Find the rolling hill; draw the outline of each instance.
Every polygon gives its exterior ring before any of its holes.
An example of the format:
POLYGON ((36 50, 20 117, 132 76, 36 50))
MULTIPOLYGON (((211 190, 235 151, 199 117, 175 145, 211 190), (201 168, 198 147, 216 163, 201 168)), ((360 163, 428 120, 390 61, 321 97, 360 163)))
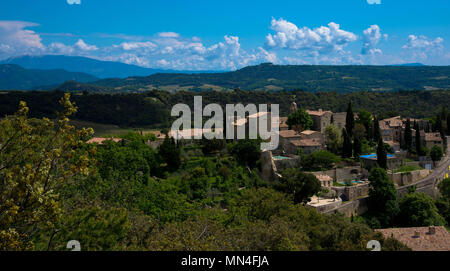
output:
POLYGON ((316 92, 329 91, 348 92, 364 90, 369 91, 421 90, 450 89, 450 66, 328 66, 306 65, 275 65, 268 63, 246 67, 237 71, 221 73, 177 74, 161 73, 143 77, 131 77, 124 79, 105 79, 90 83, 94 85, 112 87, 119 91, 124 89, 133 90, 158 89, 175 91, 180 90, 202 91, 209 90, 228 90, 238 88, 244 90, 265 90, 272 91, 301 89, 305 91, 316 92))
MULTIPOLYGON (((0 64, 16 64, 28 69, 42 69, 46 70, 51 69, 63 69, 72 72, 82 72, 94 75, 99 78, 125 78, 131 76, 146 76, 157 73, 198 73, 198 71, 185 71, 167 70, 146 68, 134 65, 127 64, 119 62, 107 61, 103 61, 85 57, 56 55, 45 55, 43 56, 25 56, 7 59, 0 62, 0 64)), ((213 71, 203 71, 206 72, 215 72, 213 71)))
POLYGON ((0 66, 0 89, 4 90, 19 89, 21 90, 34 89, 42 85, 58 85, 66 81, 72 80, 80 82, 89 82, 97 80, 99 79, 96 77, 85 73, 75 72, 68 72, 64 70, 40 70, 26 69, 17 65, 5 64, 0 66))

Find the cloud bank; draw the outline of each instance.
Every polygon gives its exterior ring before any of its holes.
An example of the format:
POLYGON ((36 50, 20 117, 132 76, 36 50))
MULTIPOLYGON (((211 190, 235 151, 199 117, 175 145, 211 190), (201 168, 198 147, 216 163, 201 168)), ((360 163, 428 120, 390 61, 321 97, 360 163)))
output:
POLYGON ((68 33, 36 33, 38 24, 24 21, 0 21, 0 59, 25 55, 59 54, 73 56, 83 56, 103 60, 117 61, 146 67, 187 70, 233 70, 265 62, 280 64, 395 64, 411 62, 436 63, 448 64, 450 53, 444 49, 444 41, 441 37, 433 38, 412 34, 404 38, 404 43, 397 46, 395 53, 382 50, 387 44, 388 35, 376 24, 370 26, 359 35, 343 28, 335 22, 331 22, 326 25, 313 28, 301 27, 281 18, 271 20, 268 35, 261 37, 264 43, 253 48, 243 48, 240 37, 233 35, 225 35, 218 41, 206 44, 200 37, 186 37, 174 32, 160 32, 150 36, 131 36, 120 34, 99 34, 88 36, 79 36, 68 33), (109 45, 98 45, 100 39, 109 39, 109 45), (44 42, 41 37, 54 39, 52 42, 44 42))

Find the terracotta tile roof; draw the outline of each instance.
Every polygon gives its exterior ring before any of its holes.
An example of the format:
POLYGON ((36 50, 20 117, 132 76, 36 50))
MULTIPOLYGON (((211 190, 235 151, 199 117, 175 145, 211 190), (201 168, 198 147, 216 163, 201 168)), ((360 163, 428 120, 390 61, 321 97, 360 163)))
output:
POLYGON ((287 138, 291 138, 296 137, 300 138, 300 134, 298 133, 294 130, 282 130, 278 132, 281 137, 287 138))
POLYGON ((308 110, 306 110, 307 113, 311 115, 320 116, 324 115, 326 112, 327 114, 327 112, 332 114, 332 112, 330 111, 324 111, 320 109, 318 111, 308 110))
POLYGON ((450 251, 450 233, 442 226, 435 226, 433 227, 422 227, 400 228, 383 229, 375 230, 382 233, 384 237, 388 238, 392 236, 396 239, 401 242, 415 251, 450 251), (434 227, 434 233, 432 232, 434 227))
POLYGON ((111 140, 115 142, 118 142, 122 140, 119 138, 105 138, 99 137, 95 137, 91 139, 86 142, 86 143, 91 144, 96 143, 100 145, 104 144, 103 143, 103 142, 111 140))
POLYGON ((310 135, 317 133, 320 133, 318 131, 308 130, 304 130, 306 131, 302 131, 301 134, 310 135))
POLYGON ((176 139, 188 138, 192 138, 192 139, 196 136, 202 136, 203 134, 214 133, 223 133, 223 128, 216 128, 215 130, 211 129, 195 128, 191 129, 190 129, 175 131, 176 132, 170 131, 169 132, 169 137, 173 137, 176 139))
POLYGON ((395 117, 381 120, 379 121, 379 125, 380 129, 385 130, 390 129, 396 127, 403 127, 403 122, 400 116, 395 117))
POLYGON ((289 142, 295 146, 300 147, 320 147, 321 145, 320 143, 314 140, 310 139, 304 139, 300 140, 293 140, 289 142))

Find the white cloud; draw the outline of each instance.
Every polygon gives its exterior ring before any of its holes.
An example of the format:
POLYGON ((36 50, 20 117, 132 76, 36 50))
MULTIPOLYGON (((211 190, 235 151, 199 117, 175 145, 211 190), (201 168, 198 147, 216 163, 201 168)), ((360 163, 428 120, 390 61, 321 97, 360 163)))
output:
POLYGON ((161 32, 158 34, 160 37, 171 38, 178 38, 180 35, 178 33, 172 32, 161 32))
POLYGON ((443 39, 439 37, 431 41, 428 37, 421 35, 422 36, 410 35, 409 34, 408 41, 402 48, 407 49, 422 49, 426 50, 433 49, 438 49, 443 47, 443 39))
POLYGON ((80 5, 81 4, 81 0, 67 0, 67 3, 71 5, 75 4, 80 5))
POLYGON ((152 50, 156 48, 157 46, 157 45, 151 42, 147 41, 148 42, 123 42, 119 45, 115 45, 113 46, 118 47, 126 51, 141 49, 147 49, 152 50))
POLYGON ((41 37, 35 32, 25 28, 31 27, 35 27, 39 25, 34 23, 29 22, 19 21, 0 21, 0 58, 22 55, 23 54, 35 54, 45 49, 45 47, 42 43, 41 37))
POLYGON ((277 33, 275 34, 268 34, 266 37, 266 46, 269 48, 275 48, 297 50, 302 50, 313 56, 319 53, 324 54, 335 52, 343 51, 344 47, 350 43, 357 40, 357 36, 351 32, 340 29, 340 25, 332 22, 327 25, 312 29, 305 27, 299 28, 294 24, 283 19, 276 20, 272 19, 270 28, 277 33))
POLYGON ((80 50, 83 51, 94 51, 98 50, 98 47, 94 45, 90 45, 85 43, 82 39, 79 39, 75 44, 74 46, 80 50))
POLYGON ((427 37, 422 35, 420 36, 413 35, 409 35, 407 42, 402 48, 408 52, 409 56, 409 61, 426 61, 432 58, 437 58, 440 62, 440 58, 444 53, 444 47, 443 43, 444 41, 440 36, 434 39, 430 39, 427 37))
POLYGON ((377 5, 381 4, 381 0, 367 0, 367 3, 371 5, 375 4, 379 4, 377 5))
POLYGON ((382 37, 380 29, 378 25, 371 25, 371 26, 363 31, 363 48, 362 46, 361 54, 365 55, 369 54, 371 55, 378 54, 376 53, 380 54, 382 53, 381 49, 378 49, 377 46, 380 41, 382 37))

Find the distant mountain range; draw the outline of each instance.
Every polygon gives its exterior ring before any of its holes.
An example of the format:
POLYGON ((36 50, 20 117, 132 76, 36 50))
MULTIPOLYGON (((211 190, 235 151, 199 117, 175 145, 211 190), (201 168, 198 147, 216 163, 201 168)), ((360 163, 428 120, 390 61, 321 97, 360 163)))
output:
POLYGON ((131 77, 124 79, 104 79, 90 83, 93 89, 97 86, 113 88, 117 91, 143 91, 156 88, 171 91, 187 90, 194 91, 208 91, 215 90, 224 91, 233 89, 270 91, 293 90, 299 89, 312 92, 327 91, 348 92, 364 90, 369 91, 421 90, 450 89, 450 66, 417 66, 413 65, 391 66, 331 66, 309 65, 274 65, 269 62, 254 66, 249 66, 233 72, 193 74, 173 74, 161 73, 143 77, 131 77))
POLYGON ((52 55, 45 55, 43 56, 24 56, 15 58, 11 58, 1 61, 0 64, 15 64, 27 69, 41 69, 45 70, 54 69, 62 69, 71 72, 81 72, 90 74, 100 78, 124 78, 132 76, 146 76, 158 73, 183 73, 218 72, 216 71, 187 71, 169 70, 145 68, 143 67, 118 62, 106 61, 102 61, 90 58, 74 56, 52 55))
POLYGON ((51 85, 58 85, 66 81, 71 80, 81 82, 90 82, 100 79, 89 74, 78 72, 69 72, 60 69, 48 70, 26 69, 14 64, 5 64, 0 66, 0 90, 24 90, 35 88, 38 86, 51 85))
POLYGON ((6 62, 20 63, 24 68, 14 64, 6 64, 0 65, 0 89, 26 89, 49 90, 58 89, 64 91, 123 92, 141 92, 154 89, 169 91, 227 91, 235 89, 265 91, 302 90, 312 92, 325 92, 329 91, 348 92, 364 90, 371 91, 418 90, 450 89, 450 66, 428 66, 418 63, 384 66, 370 66, 356 65, 340 66, 318 65, 276 65, 269 63, 246 67, 232 72, 210 72, 198 73, 149 69, 121 63, 100 61, 81 57, 51 56, 41 57, 23 57, 7 60, 6 62), (113 76, 108 78, 98 79, 107 74, 113 74, 144 73, 144 71, 154 73, 148 76, 131 76, 124 78, 113 76), (89 71, 93 74, 101 74, 102 76, 93 76, 84 71, 89 71), (49 69, 56 67, 65 68, 54 70, 49 69))

